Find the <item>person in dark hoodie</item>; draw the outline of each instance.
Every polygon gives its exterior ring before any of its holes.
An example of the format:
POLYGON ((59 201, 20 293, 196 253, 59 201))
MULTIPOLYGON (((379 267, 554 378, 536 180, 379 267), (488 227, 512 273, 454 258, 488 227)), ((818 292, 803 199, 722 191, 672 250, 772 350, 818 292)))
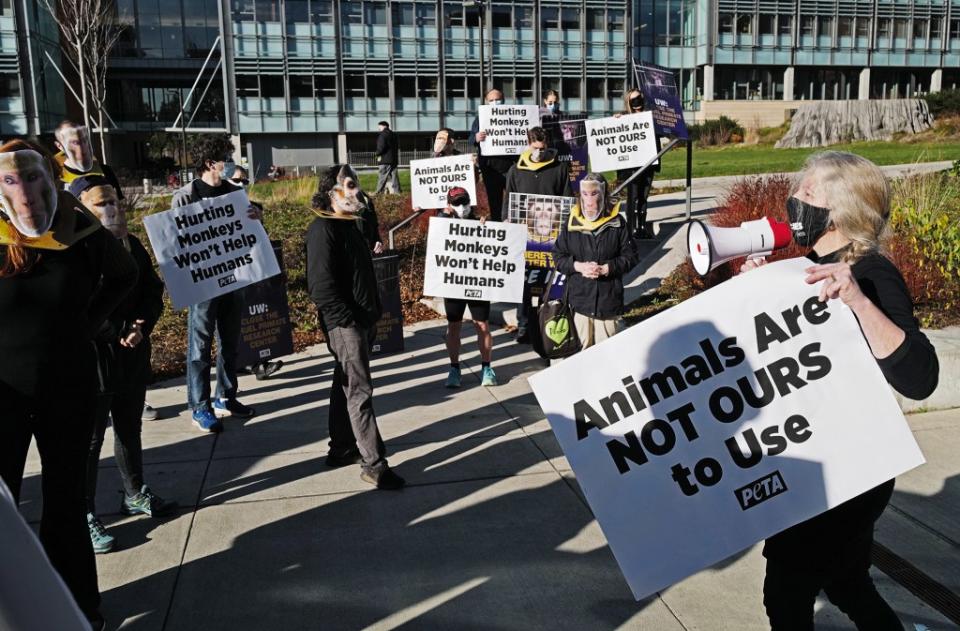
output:
POLYGON ((377 137, 375 155, 379 165, 378 180, 374 194, 379 195, 389 188, 389 193, 400 193, 401 189, 398 175, 399 151, 396 134, 391 130, 388 121, 379 121, 378 126, 380 131, 377 137))
POLYGON ((155 272, 149 255, 137 237, 128 233, 126 216, 108 179, 94 175, 73 180, 69 189, 133 257, 138 269, 137 284, 101 326, 94 341, 98 360, 100 393, 97 400, 95 425, 87 463, 86 485, 87 523, 94 551, 99 554, 113 550, 115 541, 97 516, 95 502, 101 450, 107 425, 112 420, 114 432, 114 454, 123 485, 124 495, 120 505, 121 514, 142 514, 152 517, 160 517, 170 513, 176 506, 175 502, 167 501, 155 494, 144 482, 141 436, 142 417, 147 385, 151 378, 151 350, 149 337, 163 310, 163 283, 155 272))
MULTIPOLYGON (((889 182, 881 170, 870 161, 851 153, 829 151, 811 155, 793 186, 786 206, 795 243, 812 248, 808 256, 814 264, 806 270, 808 284, 820 284, 820 301, 839 299, 852 311, 884 377, 893 388, 905 397, 921 400, 930 396, 938 384, 939 366, 934 347, 921 330, 913 312, 913 302, 899 270, 880 251, 888 229, 891 195, 889 182)), ((863 631, 902 631, 903 626, 894 611, 875 588, 870 573, 874 526, 892 497, 895 480, 890 480, 825 512, 768 538, 762 551, 767 560, 762 599, 773 631, 813 630, 814 603, 820 590, 863 631)), ((745 272, 765 263, 762 259, 747 261, 740 270, 745 272)))
POLYGON ((363 205, 359 185, 359 177, 349 165, 333 165, 322 175, 313 202, 313 210, 318 216, 308 227, 306 238, 308 290, 317 308, 320 323, 335 364, 328 414, 330 443, 326 463, 330 468, 361 464, 361 479, 383 490, 400 490, 406 482, 388 466, 385 446, 378 428, 373 405, 373 387, 370 366, 370 346, 382 309, 369 243, 357 221, 357 215, 363 205))
POLYGON ((611 204, 607 194, 607 181, 601 174, 589 173, 580 183, 579 199, 554 245, 554 261, 557 269, 566 276, 567 301, 574 312, 574 323, 583 348, 587 348, 612 336, 622 329, 622 312, 624 307, 622 278, 639 263, 639 253, 618 203, 611 204))
MULTIPOLYGON (((541 127, 534 127, 528 130, 528 147, 520 156, 516 164, 511 167, 507 175, 504 196, 503 216, 509 216, 510 193, 518 193, 572 197, 568 163, 560 161, 556 149, 550 146, 550 135, 541 127)), ((522 303, 518 308, 518 325, 516 341, 522 344, 530 343, 527 325, 533 309, 530 283, 525 283, 522 303)))
POLYGON ((52 564, 95 629, 103 629, 104 621, 98 610, 100 601, 95 560, 86 525, 84 474, 94 423, 97 371, 92 338, 136 282, 138 268, 130 255, 68 191, 58 190, 59 166, 37 146, 17 139, 0 146, 0 326, 0 464, 0 475, 18 501, 28 451, 33 438, 41 456, 43 507, 38 535, 52 564))

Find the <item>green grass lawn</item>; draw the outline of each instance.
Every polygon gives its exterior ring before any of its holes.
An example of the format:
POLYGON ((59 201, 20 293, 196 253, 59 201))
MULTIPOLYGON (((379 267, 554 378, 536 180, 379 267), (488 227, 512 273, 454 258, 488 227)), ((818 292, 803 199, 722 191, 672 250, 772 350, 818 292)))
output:
MULTIPOLYGON (((805 159, 821 149, 777 149, 770 145, 730 145, 725 147, 695 148, 693 155, 693 177, 702 177, 796 171, 801 168, 805 159)), ((933 142, 909 144, 904 143, 875 141, 830 146, 830 150, 849 151, 869 159, 880 165, 907 164, 917 162, 931 162, 960 159, 960 142, 933 142)), ((676 148, 664 156, 662 170, 657 176, 658 180, 685 178, 686 148, 676 148)), ((370 193, 376 189, 377 173, 365 173, 360 175, 362 188, 370 193)), ((402 189, 407 193, 410 189, 409 170, 401 170, 399 176, 402 189)))

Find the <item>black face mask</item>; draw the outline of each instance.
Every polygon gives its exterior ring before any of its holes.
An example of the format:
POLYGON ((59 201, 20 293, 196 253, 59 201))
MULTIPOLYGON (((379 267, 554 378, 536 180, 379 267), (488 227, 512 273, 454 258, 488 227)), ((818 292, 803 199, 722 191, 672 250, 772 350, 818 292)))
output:
POLYGON ((800 200, 795 197, 790 197, 787 201, 787 210, 790 226, 794 240, 799 245, 805 247, 812 246, 827 230, 831 223, 829 217, 830 209, 814 206, 800 200))
POLYGON ((629 103, 630 103, 631 108, 636 109, 642 109, 644 102, 643 98, 639 96, 630 99, 629 103))

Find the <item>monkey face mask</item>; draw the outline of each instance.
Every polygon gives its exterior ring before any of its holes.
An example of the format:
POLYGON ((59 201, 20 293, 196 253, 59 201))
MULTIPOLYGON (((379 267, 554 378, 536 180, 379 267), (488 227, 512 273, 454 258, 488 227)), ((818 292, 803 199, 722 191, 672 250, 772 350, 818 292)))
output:
POLYGON ((64 127, 57 132, 56 136, 65 156, 64 163, 72 170, 84 173, 90 171, 93 166, 93 151, 87 126, 78 127, 64 127))
POLYGON ((38 152, 26 149, 13 152, 0 153, 0 202, 4 212, 19 233, 27 237, 38 237, 49 231, 54 221, 57 207, 57 193, 49 167, 43 157, 38 152))
POLYGON ((126 238, 128 233, 125 212, 119 205, 115 189, 109 185, 103 185, 90 188, 83 192, 80 198, 82 203, 97 216, 101 224, 117 238, 122 239, 126 238))
POLYGON ((358 214, 364 205, 359 196, 360 192, 359 177, 355 171, 349 166, 345 165, 341 169, 337 177, 337 183, 330 192, 331 204, 334 210, 341 213, 354 214, 358 214))

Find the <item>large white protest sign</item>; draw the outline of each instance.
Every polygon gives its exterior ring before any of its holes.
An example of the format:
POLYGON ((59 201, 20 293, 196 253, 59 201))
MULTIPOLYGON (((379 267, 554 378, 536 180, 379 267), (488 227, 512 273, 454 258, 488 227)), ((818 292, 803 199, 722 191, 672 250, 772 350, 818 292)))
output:
POLYGON ((429 222, 424 283, 424 295, 437 297, 516 303, 522 302, 527 229, 524 225, 496 222, 487 222, 481 225, 479 221, 432 217, 429 222))
POLYGON ((519 155, 528 147, 527 131, 532 127, 540 126, 539 106, 534 105, 480 105, 479 110, 479 120, 480 130, 486 131, 486 139, 480 143, 481 154, 485 156, 508 155, 519 155))
POLYGON ((636 598, 643 598, 782 530, 814 516, 923 463, 923 457, 849 309, 838 300, 820 304, 816 288, 804 283, 806 258, 773 263, 730 280, 530 378, 531 385, 636 598))
POLYGON ((447 204, 447 192, 454 187, 463 187, 469 192, 472 205, 477 204, 473 159, 473 155, 459 155, 432 159, 414 160, 410 162, 412 201, 413 208, 434 209, 444 208, 447 204))
POLYGON ((144 223, 161 271, 175 308, 181 308, 207 300, 279 274, 279 266, 261 222, 248 217, 249 200, 245 191, 238 190, 222 196, 208 199, 164 212, 146 216, 144 223))
POLYGON ((591 172, 603 172, 640 167, 646 164, 658 154, 652 112, 642 112, 634 114, 589 120, 585 123, 591 172))

